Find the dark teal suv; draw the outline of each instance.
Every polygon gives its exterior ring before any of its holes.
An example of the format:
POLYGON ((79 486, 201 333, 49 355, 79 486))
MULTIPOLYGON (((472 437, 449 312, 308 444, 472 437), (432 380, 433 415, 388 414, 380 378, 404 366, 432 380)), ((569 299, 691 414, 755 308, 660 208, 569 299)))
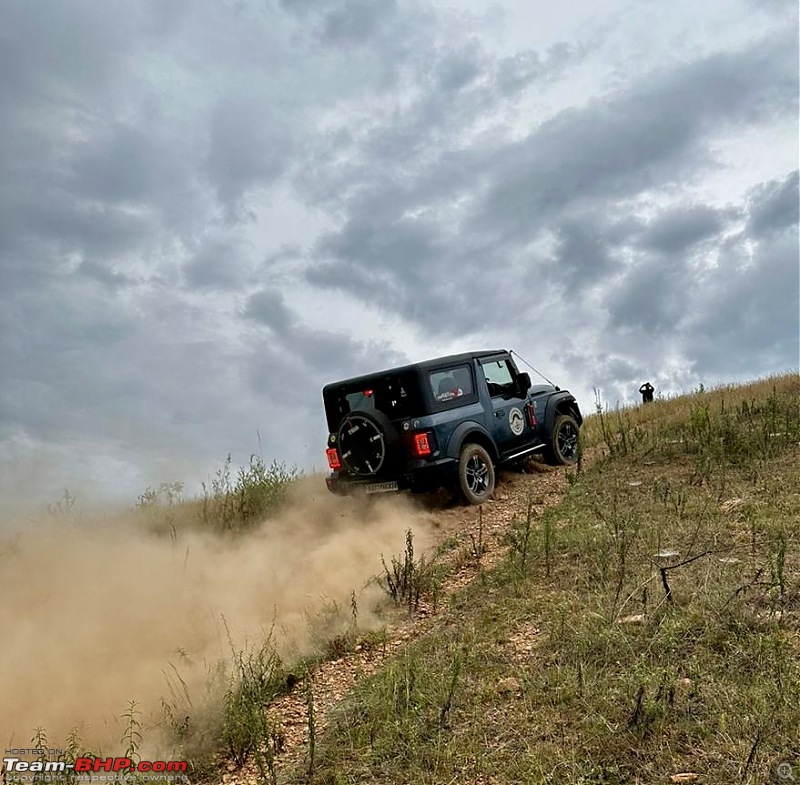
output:
POLYGON ((497 350, 453 355, 328 384, 322 390, 329 433, 326 457, 332 473, 326 480, 329 489, 337 494, 359 489, 369 493, 400 491, 425 492, 445 486, 455 488, 468 503, 479 504, 487 500, 495 489, 495 467, 541 451, 551 463, 568 464, 577 461, 579 430, 583 420, 577 403, 571 393, 549 384, 531 385, 529 374, 519 371, 509 350, 497 350))

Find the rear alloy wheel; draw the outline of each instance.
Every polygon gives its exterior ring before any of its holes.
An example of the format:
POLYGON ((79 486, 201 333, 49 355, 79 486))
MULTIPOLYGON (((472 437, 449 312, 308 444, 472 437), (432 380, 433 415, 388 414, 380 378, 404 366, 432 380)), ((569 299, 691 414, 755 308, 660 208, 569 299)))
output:
POLYGON ((550 445, 547 451, 547 456, 551 463, 566 465, 577 463, 578 455, 579 425, 572 415, 558 415, 555 419, 550 440, 550 445))
POLYGON ((495 484, 495 472, 493 462, 487 450, 479 444, 473 443, 467 443, 462 447, 458 463, 459 490, 464 499, 470 504, 482 504, 489 499, 494 490, 495 484))

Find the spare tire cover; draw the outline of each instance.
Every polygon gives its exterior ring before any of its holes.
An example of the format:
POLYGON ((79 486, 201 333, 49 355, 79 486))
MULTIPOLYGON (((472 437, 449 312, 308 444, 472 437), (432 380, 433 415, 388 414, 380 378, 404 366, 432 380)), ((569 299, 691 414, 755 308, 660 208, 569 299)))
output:
POLYGON ((349 471, 358 476, 374 476, 391 464, 398 440, 398 434, 388 417, 378 410, 358 410, 347 414, 341 423, 338 434, 339 449, 342 462, 349 471))

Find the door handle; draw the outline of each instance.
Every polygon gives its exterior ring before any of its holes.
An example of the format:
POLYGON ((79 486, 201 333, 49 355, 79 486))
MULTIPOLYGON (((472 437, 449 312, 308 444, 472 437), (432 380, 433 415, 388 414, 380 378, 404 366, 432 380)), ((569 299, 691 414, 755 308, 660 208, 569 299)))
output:
POLYGON ((505 413, 502 411, 495 411, 495 417, 499 417, 497 418, 503 417, 505 413))

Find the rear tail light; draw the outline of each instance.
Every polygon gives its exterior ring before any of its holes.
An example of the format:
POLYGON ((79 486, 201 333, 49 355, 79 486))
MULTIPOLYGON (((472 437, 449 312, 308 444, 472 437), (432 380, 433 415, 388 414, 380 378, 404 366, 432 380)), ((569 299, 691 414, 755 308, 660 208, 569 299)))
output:
POLYGON ((338 452, 337 448, 326 448, 326 453, 328 464, 331 470, 335 471, 341 469, 341 461, 338 452))
POLYGON ((416 456, 423 457, 431 455, 432 451, 431 441, 427 432, 414 433, 414 451, 416 456))

